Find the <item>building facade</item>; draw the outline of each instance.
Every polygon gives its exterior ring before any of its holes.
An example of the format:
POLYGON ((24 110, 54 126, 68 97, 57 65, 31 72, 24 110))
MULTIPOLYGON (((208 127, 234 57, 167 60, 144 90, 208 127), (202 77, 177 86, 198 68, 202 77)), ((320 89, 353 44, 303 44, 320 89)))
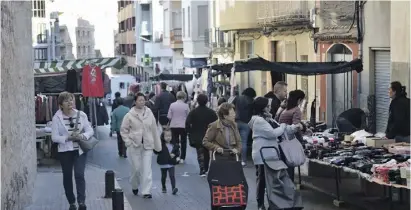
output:
POLYGON ((137 53, 136 57, 138 66, 143 69, 147 79, 150 76, 161 73, 168 73, 172 72, 172 56, 173 52, 171 48, 163 46, 163 8, 158 1, 145 0, 147 1, 139 1, 136 7, 136 11, 137 29, 136 33, 137 53))
POLYGON ((390 100, 388 96, 388 89, 391 81, 400 81, 409 91, 410 85, 410 4, 408 1, 373 1, 364 3, 361 9, 364 32, 363 42, 360 47, 363 59, 364 71, 359 76, 359 83, 360 107, 366 108, 370 111, 371 129, 377 132, 384 132, 387 124, 390 100))
MULTIPOLYGON (((316 4, 315 12, 316 26, 319 30, 314 35, 314 44, 316 47, 317 61, 325 62, 350 61, 359 57, 359 42, 358 30, 354 15, 356 11, 356 5, 355 1, 321 1, 316 4)), ((349 72, 349 73, 333 75, 322 75, 317 77, 317 84, 320 88, 319 101, 319 119, 326 122, 331 126, 335 126, 335 119, 345 110, 359 106, 358 95, 358 76, 357 72, 349 72)))
POLYGON ((131 1, 120 0, 118 3, 118 14, 117 18, 119 26, 118 31, 118 40, 119 48, 118 50, 120 55, 126 59, 127 63, 122 72, 130 74, 135 76, 142 75, 142 69, 137 67, 136 58, 136 48, 137 50, 136 41, 136 32, 135 34, 136 26, 136 9, 135 9, 137 2, 131 1))
POLYGON ((209 56, 209 50, 206 46, 205 42, 206 38, 206 32, 209 27, 209 8, 208 1, 186 0, 182 2, 181 6, 182 16, 182 30, 183 50, 183 54, 184 58, 183 65, 185 68, 185 73, 193 73, 196 69, 207 65, 209 56))
POLYGON ((184 59, 183 54, 183 50, 182 27, 182 2, 179 0, 163 0, 159 2, 162 6, 163 10, 163 46, 172 49, 172 73, 184 73, 183 60, 184 59))

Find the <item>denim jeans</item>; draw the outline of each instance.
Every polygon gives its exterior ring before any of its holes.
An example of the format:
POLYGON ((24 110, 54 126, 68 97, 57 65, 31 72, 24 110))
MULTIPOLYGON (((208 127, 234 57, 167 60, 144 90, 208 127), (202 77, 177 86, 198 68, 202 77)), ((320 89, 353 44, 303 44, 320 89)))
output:
POLYGON ((85 203, 86 196, 85 193, 86 189, 86 185, 84 175, 86 163, 87 154, 85 153, 79 156, 79 150, 74 151, 60 152, 59 154, 63 175, 63 184, 67 200, 68 200, 69 204, 74 204, 76 200, 75 196, 73 192, 73 167, 74 169, 74 178, 76 183, 77 195, 77 199, 78 203, 85 203))
POLYGON ((242 162, 246 162, 247 160, 247 156, 248 138, 251 130, 248 124, 241 121, 237 121, 237 124, 241 139, 242 145, 241 158, 242 156, 242 162))

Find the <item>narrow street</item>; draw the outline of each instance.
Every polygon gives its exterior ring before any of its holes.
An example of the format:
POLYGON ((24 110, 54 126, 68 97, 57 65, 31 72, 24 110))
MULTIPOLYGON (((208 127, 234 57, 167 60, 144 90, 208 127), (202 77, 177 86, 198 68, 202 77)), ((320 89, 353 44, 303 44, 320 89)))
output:
MULTIPOLYGON (((188 149, 186 163, 176 166, 176 172, 177 186, 179 190, 178 194, 174 197, 170 192, 164 195, 161 191, 160 174, 160 170, 156 162, 155 155, 153 158, 153 199, 148 200, 144 199, 140 196, 134 196, 131 191, 131 188, 128 182, 129 174, 129 163, 127 159, 118 157, 116 139, 115 134, 111 139, 109 136, 109 127, 98 127, 98 137, 101 141, 88 156, 89 163, 100 168, 107 170, 114 170, 116 174, 117 180, 124 191, 126 197, 134 210, 146 209, 155 210, 165 209, 170 210, 209 210, 210 198, 208 184, 206 178, 203 178, 198 175, 198 166, 194 149, 190 147, 188 149)), ((302 195, 305 206, 304 210, 331 210, 344 209, 333 206, 332 201, 332 197, 309 190, 302 190, 302 195)), ((255 188, 255 171, 250 162, 248 167, 244 169, 247 179, 249 187, 249 200, 248 209, 256 209, 255 188)))

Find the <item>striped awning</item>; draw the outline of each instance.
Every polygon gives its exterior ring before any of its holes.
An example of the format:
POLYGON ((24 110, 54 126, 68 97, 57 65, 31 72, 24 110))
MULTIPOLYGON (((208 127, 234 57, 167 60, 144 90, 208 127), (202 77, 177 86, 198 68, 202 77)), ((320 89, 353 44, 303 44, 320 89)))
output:
POLYGON ((98 66, 102 69, 109 68, 113 68, 120 69, 124 67, 127 63, 125 59, 121 57, 113 57, 109 58, 105 58, 85 59, 71 60, 67 60, 48 62, 42 62, 34 63, 34 69, 33 71, 35 76, 49 75, 54 74, 60 74, 65 72, 71 69, 82 69, 84 65, 91 63, 98 66))

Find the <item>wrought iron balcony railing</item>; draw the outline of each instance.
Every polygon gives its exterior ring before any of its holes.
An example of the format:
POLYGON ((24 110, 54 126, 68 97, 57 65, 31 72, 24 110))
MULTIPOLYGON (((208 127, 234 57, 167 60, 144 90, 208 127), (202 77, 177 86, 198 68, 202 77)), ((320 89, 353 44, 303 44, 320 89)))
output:
POLYGON ((259 24, 263 25, 286 26, 297 25, 302 24, 306 24, 310 22, 310 14, 309 1, 301 1, 290 0, 286 1, 259 1, 257 8, 257 19, 259 24))

